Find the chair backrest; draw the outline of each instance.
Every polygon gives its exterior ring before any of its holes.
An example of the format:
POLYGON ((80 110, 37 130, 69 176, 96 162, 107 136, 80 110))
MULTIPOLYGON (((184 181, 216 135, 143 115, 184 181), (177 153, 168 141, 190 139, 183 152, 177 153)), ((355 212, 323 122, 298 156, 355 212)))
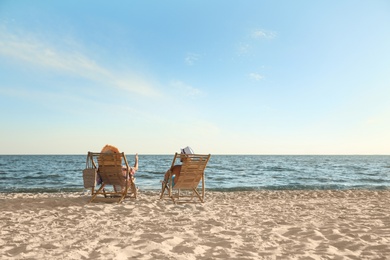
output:
POLYGON ((122 172, 122 159, 125 163, 127 170, 127 174, 129 171, 129 167, 124 153, 100 153, 98 156, 98 172, 102 180, 105 184, 125 186, 126 184, 126 179, 122 172))
POLYGON ((187 155, 175 154, 175 159, 185 156, 184 157, 182 164, 180 173, 180 177, 177 179, 176 183, 173 188, 176 189, 193 189, 197 187, 204 176, 204 172, 210 157, 210 155, 191 154, 187 155))

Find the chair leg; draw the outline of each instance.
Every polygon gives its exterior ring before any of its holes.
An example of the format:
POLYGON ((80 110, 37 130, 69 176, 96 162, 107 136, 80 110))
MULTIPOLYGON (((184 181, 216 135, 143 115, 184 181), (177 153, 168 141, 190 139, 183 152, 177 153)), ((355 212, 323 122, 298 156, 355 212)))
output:
POLYGON ((171 187, 170 183, 172 183, 172 179, 170 176, 168 179, 164 179, 164 181, 162 181, 162 188, 161 192, 160 199, 162 199, 165 193, 166 190, 168 193, 168 197, 171 197, 172 191, 171 192, 171 187))
POLYGON ((205 181, 204 174, 203 172, 202 179, 202 202, 204 202, 205 194, 205 181))
POLYGON ((95 195, 94 193, 90 201, 88 202, 90 203, 96 198, 99 193, 103 190, 104 196, 106 196, 104 189, 105 185, 104 182, 99 189, 95 192, 95 195))
POLYGON ((166 187, 165 179, 162 183, 161 193, 160 196, 160 200, 163 198, 166 187))
POLYGON ((203 199, 197 190, 195 189, 194 188, 194 192, 202 203, 205 201, 203 199))
POLYGON ((126 187, 123 191, 122 195, 119 200, 118 203, 121 203, 125 198, 128 192, 128 190, 126 187))

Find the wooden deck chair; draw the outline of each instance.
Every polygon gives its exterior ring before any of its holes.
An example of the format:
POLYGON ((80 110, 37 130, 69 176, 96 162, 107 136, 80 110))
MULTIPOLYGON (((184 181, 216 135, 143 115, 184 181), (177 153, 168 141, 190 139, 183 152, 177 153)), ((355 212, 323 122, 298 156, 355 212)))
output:
POLYGON ((193 200, 198 198, 200 202, 204 203, 205 191, 205 169, 210 158, 210 154, 206 155, 194 154, 183 154, 175 153, 170 170, 175 164, 176 166, 178 160, 182 161, 182 164, 179 177, 177 180, 176 184, 173 185, 173 180, 172 173, 169 169, 169 174, 167 179, 163 181, 162 185, 162 189, 160 199, 163 199, 166 193, 169 198, 171 198, 174 203, 181 202, 197 202, 193 200))
POLYGON ((90 203, 100 198, 104 198, 106 201, 113 200, 121 203, 126 197, 137 198, 137 190, 135 184, 135 179, 130 174, 130 167, 128 164, 126 157, 124 153, 98 153, 88 152, 87 159, 87 165, 89 164, 91 168, 96 169, 97 177, 101 179, 100 187, 96 190, 94 187, 92 190, 92 197, 90 203), (122 171, 122 167, 125 167, 125 177, 122 171), (123 162, 124 166, 121 166, 123 162))

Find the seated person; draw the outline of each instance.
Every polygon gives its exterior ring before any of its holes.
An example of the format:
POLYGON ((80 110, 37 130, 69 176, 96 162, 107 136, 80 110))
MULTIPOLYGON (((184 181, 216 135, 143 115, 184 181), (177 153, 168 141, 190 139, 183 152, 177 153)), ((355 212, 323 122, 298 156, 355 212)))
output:
MULTIPOLYGON (((133 167, 130 167, 129 172, 129 177, 134 177, 135 174, 138 169, 138 154, 135 154, 135 162, 133 167)), ((125 178, 126 176, 126 166, 123 165, 122 168, 122 172, 125 178)))
MULTIPOLYGON (((176 184, 179 178, 181 170, 182 165, 175 165, 172 167, 165 173, 164 178, 164 182, 167 182, 169 177, 169 172, 172 172, 172 187, 176 184)), ((182 155, 190 154, 194 154, 193 149, 188 146, 183 149, 181 149, 181 153, 182 155)), ((182 156, 180 160, 182 162, 187 158, 184 156, 182 156)))
MULTIPOLYGON (((105 145, 101 151, 101 153, 118 153, 118 160, 120 157, 119 153, 120 153, 118 148, 114 146, 110 145, 105 145)), ((138 154, 136 154, 135 157, 135 162, 133 167, 130 167, 129 172, 129 177, 133 177, 138 169, 138 154)), ((126 170, 126 166, 122 166, 122 173, 125 179, 127 173, 126 170)), ((97 177, 98 179, 98 184, 101 184, 101 179, 99 175, 99 168, 97 177)), ((113 188, 116 190, 116 187, 113 188)))

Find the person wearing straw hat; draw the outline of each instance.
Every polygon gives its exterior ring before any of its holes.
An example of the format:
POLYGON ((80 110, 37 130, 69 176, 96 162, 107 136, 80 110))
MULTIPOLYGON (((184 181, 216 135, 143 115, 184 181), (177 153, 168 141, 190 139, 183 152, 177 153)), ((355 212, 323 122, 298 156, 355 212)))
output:
MULTIPOLYGON (((118 155, 118 159, 120 159, 122 157, 118 154, 120 153, 118 148, 114 146, 110 145, 106 145, 102 148, 101 153, 117 153, 118 155)), ((135 162, 133 167, 130 167, 130 170, 129 175, 131 179, 135 174, 138 169, 138 154, 135 154, 135 162)), ((122 173, 125 178, 126 176, 126 168, 124 165, 122 168, 122 173)), ((101 183, 101 179, 99 175, 99 169, 98 172, 98 184, 100 184, 101 183), (100 183, 99 182, 100 180, 100 183)), ((113 188, 116 190, 116 187, 113 188)))
MULTIPOLYGON (((176 184, 179 178, 181 170, 182 165, 175 165, 172 167, 165 173, 164 178, 164 182, 166 182, 168 180, 169 176, 169 172, 172 172, 172 187, 176 184)), ((188 146, 182 149, 181 150, 181 154, 184 155, 190 154, 194 154, 194 152, 191 147, 188 146)), ((183 155, 180 160, 182 162, 186 159, 185 155, 184 157, 183 155)))

